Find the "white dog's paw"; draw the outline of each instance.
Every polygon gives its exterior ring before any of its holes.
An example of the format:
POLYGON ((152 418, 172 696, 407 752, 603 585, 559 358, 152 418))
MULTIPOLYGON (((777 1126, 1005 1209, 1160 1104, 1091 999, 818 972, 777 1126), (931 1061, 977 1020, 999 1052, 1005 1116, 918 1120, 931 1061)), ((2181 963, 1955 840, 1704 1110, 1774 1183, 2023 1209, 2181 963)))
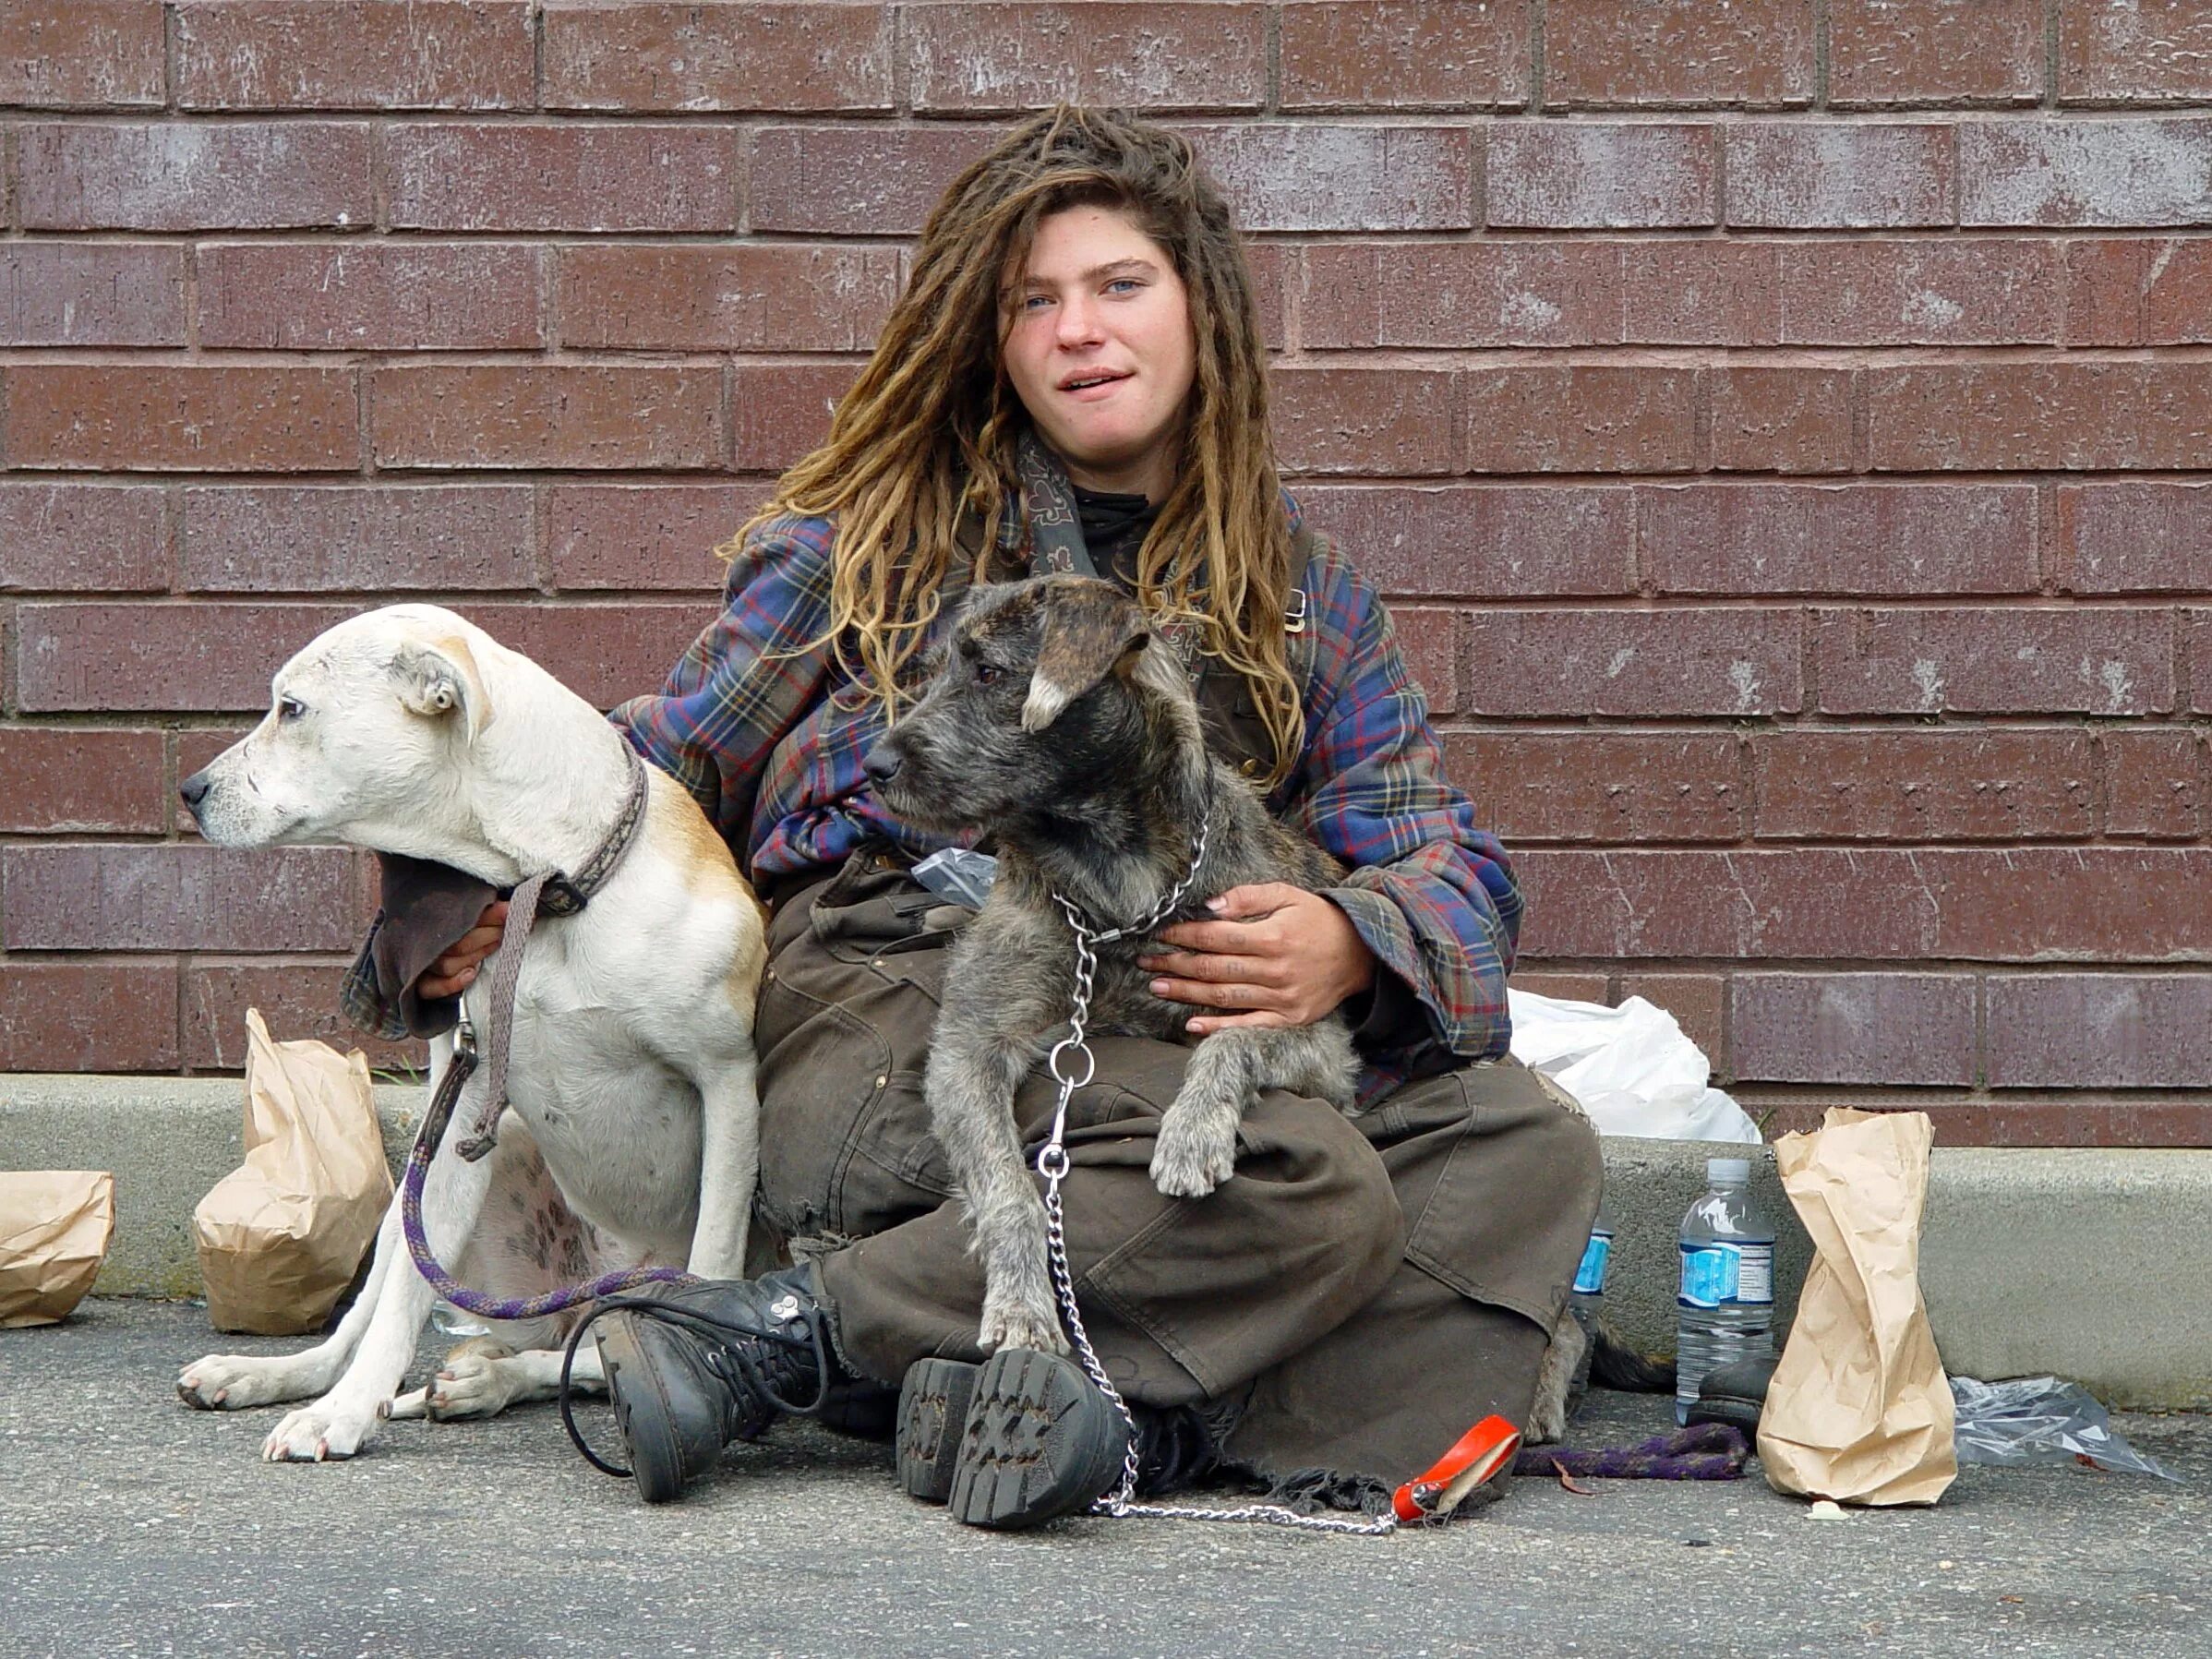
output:
POLYGON ((979 1335, 980 1345, 987 1350, 1020 1349, 1061 1354, 1071 1352, 1056 1315, 1049 1304, 1041 1308, 1022 1306, 987 1295, 979 1335))
POLYGON ((181 1400, 198 1410, 239 1410, 296 1397, 288 1388, 289 1357, 207 1355, 183 1368, 175 1384, 181 1400))
POLYGON ((322 1461, 348 1460, 365 1448, 373 1436, 378 1419, 376 1412, 336 1408, 327 1400, 290 1413, 265 1439, 261 1455, 269 1461, 322 1461))
POLYGON ((1164 1195, 1176 1197, 1204 1197, 1230 1177, 1233 1171, 1236 1145, 1234 1123, 1230 1124, 1225 1134, 1216 1134, 1190 1117, 1171 1113, 1159 1130, 1149 1172, 1155 1187, 1164 1195))
POLYGON ((450 1356, 426 1390, 426 1414, 435 1422, 493 1416, 510 1404, 512 1397, 499 1357, 480 1353, 457 1353, 450 1356))

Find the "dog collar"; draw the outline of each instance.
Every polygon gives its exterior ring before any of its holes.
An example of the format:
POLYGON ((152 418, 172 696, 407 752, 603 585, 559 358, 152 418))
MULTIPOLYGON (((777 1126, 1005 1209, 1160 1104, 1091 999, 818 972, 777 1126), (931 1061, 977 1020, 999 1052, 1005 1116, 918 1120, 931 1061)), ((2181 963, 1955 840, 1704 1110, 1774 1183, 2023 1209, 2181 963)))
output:
POLYGON ((1475 1425, 1432 1467, 1396 1489, 1392 1509, 1401 1525, 1442 1521, 1471 1493, 1514 1456, 1522 1439, 1519 1431, 1503 1417, 1492 1413, 1475 1425))

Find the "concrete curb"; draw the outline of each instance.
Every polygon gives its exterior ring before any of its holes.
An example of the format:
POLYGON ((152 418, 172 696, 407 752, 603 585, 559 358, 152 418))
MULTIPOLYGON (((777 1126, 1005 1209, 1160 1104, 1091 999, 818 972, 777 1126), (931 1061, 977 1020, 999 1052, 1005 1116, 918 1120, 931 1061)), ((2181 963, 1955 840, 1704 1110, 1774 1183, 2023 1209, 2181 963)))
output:
MULTIPOLYGON (((2115 1407, 2212 1410, 2212 1302, 2189 1289, 2212 1280, 2212 1151, 1938 1148, 1933 1154, 1921 1260, 1921 1285, 1945 1364, 1960 1374, 1989 1377, 2050 1372, 2082 1380, 2115 1407)), ((240 1160, 241 1087, 236 1079, 0 1075, 0 1169, 110 1169, 117 1176, 116 1238, 96 1288, 101 1294, 191 1296, 200 1288, 188 1220, 200 1196, 240 1160)), ((1672 1351, 1674 1239, 1683 1212, 1702 1188, 1706 1155, 1751 1155, 1758 1201, 1778 1226, 1777 1328, 1795 1312, 1810 1247, 1774 1174, 1772 1151, 1686 1142, 1607 1139, 1608 1208, 1617 1233, 1609 1316, 1625 1338, 1653 1352, 1672 1351)), ((414 1133, 421 1090, 379 1086, 376 1096, 395 1169, 414 1133)))

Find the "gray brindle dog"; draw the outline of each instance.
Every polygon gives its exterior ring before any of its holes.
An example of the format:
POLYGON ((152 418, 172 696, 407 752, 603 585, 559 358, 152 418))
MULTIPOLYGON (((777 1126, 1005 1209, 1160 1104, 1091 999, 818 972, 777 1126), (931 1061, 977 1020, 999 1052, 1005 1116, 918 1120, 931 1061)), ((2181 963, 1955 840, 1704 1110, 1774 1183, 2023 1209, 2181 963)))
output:
MULTIPOLYGON (((1000 870, 986 904, 953 946, 924 1082, 933 1128, 964 1198, 986 1271, 981 1345, 1066 1352, 1047 1265, 1045 1208, 1024 1164, 1012 1109, 1016 1088, 1071 1015, 1076 951, 1063 899, 1101 932, 1148 919, 1181 886, 1183 896, 1152 926, 1207 917, 1205 899, 1244 884, 1283 883, 1318 890, 1343 873, 1328 854, 1271 819, 1254 787, 1208 753, 1186 668, 1126 594, 1095 577, 1053 575, 972 589, 924 694, 872 750, 864 763, 886 805, 907 822, 941 832, 982 831, 995 837, 1000 870)), ((1358 1064, 1345 1020, 1334 1016, 1297 1028, 1230 1028, 1196 1041, 1181 1090, 1163 1114, 1149 1174, 1164 1195, 1199 1198, 1232 1175, 1238 1124, 1259 1089, 1286 1088, 1352 1112, 1358 1064)), ((1156 997, 1137 959, 1148 952, 1149 930, 1100 946, 1090 1028, 1187 1042, 1190 1006, 1156 997)))

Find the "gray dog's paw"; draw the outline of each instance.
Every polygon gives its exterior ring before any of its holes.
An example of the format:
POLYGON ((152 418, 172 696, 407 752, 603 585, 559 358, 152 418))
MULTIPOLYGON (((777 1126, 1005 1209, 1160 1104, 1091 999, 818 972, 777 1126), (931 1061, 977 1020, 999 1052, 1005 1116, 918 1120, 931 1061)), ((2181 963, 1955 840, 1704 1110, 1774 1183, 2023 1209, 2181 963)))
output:
POLYGON ((987 1296, 980 1331, 980 1344, 986 1350, 1017 1349, 1062 1354, 1071 1352, 1056 1315, 1049 1305, 1043 1308, 1016 1306, 987 1296))
POLYGON ((1164 1195, 1179 1197, 1201 1197, 1211 1192, 1232 1174, 1235 1152, 1234 1124, 1221 1135, 1171 1113, 1159 1133, 1149 1172, 1155 1186, 1164 1195))

